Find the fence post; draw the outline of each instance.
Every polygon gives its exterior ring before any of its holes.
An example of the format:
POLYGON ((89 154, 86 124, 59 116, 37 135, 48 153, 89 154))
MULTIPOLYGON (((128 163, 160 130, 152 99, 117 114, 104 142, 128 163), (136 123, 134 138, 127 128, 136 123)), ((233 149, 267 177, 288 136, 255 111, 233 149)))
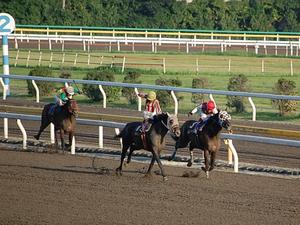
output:
POLYGON ((16 68, 18 60, 19 56, 19 50, 18 48, 17 52, 14 65, 16 68))
POLYGON ((126 60, 124 55, 122 65, 122 73, 124 73, 125 65, 125 60, 126 60))
POLYGON ((88 55, 88 59, 87 64, 90 65, 90 52, 88 55))
POLYGON ((38 64, 40 67, 41 63, 42 57, 42 52, 40 51, 38 64))
POLYGON ((231 59, 229 59, 228 62, 228 72, 231 72, 231 59))
POLYGON ((187 41, 186 46, 186 52, 188 55, 189 51, 189 45, 187 41))
POLYGON ((104 56, 101 56, 100 59, 100 65, 102 65, 103 64, 103 60, 104 56))
POLYGON ((83 42, 83 51, 86 51, 86 43, 84 39, 83 42))
POLYGON ((18 45, 17 38, 13 39, 15 40, 15 49, 18 49, 18 45))
POLYGON ((197 57, 196 59, 196 71, 197 75, 199 71, 199 61, 197 57))
POLYGON ((17 124, 22 133, 23 137, 23 149, 27 149, 27 135, 25 130, 22 124, 20 119, 17 119, 17 124))
POLYGON ((30 58, 30 55, 31 51, 29 49, 26 62, 26 67, 28 67, 30 58))
POLYGON ((49 67, 50 69, 52 66, 52 62, 53 56, 53 52, 50 53, 49 67))
POLYGON ((33 80, 32 79, 32 83, 35 89, 36 93, 36 102, 39 103, 39 89, 35 81, 33 80))
POLYGON ((4 121, 4 138, 7 139, 8 139, 8 118, 4 118, 3 123, 4 121))
POLYGON ((106 108, 106 94, 102 86, 103 85, 99 85, 100 92, 102 93, 103 99, 103 108, 106 108))
POLYGON ((0 80, 0 84, 1 83, 3 90, 3 100, 6 100, 6 88, 2 77, 0 80))
POLYGON ((255 121, 256 121, 256 108, 254 103, 251 97, 248 97, 248 99, 251 105, 252 109, 252 120, 255 121))
POLYGON ((52 50, 52 46, 51 39, 49 39, 49 50, 51 51, 52 50))
POLYGON ((163 58, 163 72, 165 75, 166 71, 166 67, 165 58, 163 58))
POLYGON ((76 66, 77 61, 78 53, 75 54, 74 64, 72 65, 76 66))
POLYGON ((134 88, 135 94, 137 95, 138 101, 138 111, 141 111, 141 97, 138 95, 139 93, 137 88, 134 88))
POLYGON ((225 139, 224 141, 225 143, 228 147, 228 163, 231 164, 232 164, 232 153, 234 157, 234 172, 236 172, 237 173, 239 169, 238 167, 238 163, 239 161, 237 152, 233 144, 231 139, 225 139))
POLYGON ((171 91, 171 95, 174 101, 175 106, 174 113, 176 116, 178 113, 178 101, 176 96, 174 92, 175 91, 171 91))
POLYGON ((64 51, 64 40, 62 40, 62 44, 61 51, 64 51))
POLYGON ((62 66, 64 64, 65 58, 65 53, 63 53, 62 60, 62 66))
POLYGON ((41 49, 40 38, 38 41, 38 49, 40 52, 41 49))
POLYGON ((293 76, 293 61, 291 59, 290 64, 290 75, 293 76))
MULTIPOLYGON (((116 135, 120 134, 120 132, 119 128, 115 128, 115 131, 116 135)), ((122 138, 118 139, 120 140, 121 148, 121 150, 123 146, 122 142, 122 138)))
POLYGON ((99 148, 102 149, 103 149, 103 126, 99 126, 99 148))
POLYGON ((55 129, 54 131, 55 127, 54 129, 54 124, 52 123, 50 123, 50 140, 51 144, 54 144, 55 142, 55 129))
POLYGON ((75 155, 75 136, 73 136, 71 148, 71 155, 75 155))
POLYGON ((264 73, 265 71, 264 64, 264 60, 262 58, 261 65, 261 72, 264 73))
POLYGON ((121 42, 117 41, 117 51, 120 51, 120 43, 121 42))

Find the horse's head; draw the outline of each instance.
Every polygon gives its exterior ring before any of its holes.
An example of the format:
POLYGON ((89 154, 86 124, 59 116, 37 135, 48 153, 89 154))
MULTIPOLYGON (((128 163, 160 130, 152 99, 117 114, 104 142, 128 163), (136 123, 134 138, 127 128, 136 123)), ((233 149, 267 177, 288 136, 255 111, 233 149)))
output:
POLYGON ((176 115, 167 113, 168 118, 167 119, 167 127, 171 132, 171 133, 177 137, 181 136, 180 135, 180 130, 179 123, 178 119, 176 115))
POLYGON ((231 130, 231 117, 229 113, 228 115, 228 112, 220 110, 218 114, 219 122, 222 127, 229 131, 231 130))
POLYGON ((72 99, 68 101, 67 104, 67 108, 68 112, 76 117, 78 117, 78 106, 76 100, 72 99))

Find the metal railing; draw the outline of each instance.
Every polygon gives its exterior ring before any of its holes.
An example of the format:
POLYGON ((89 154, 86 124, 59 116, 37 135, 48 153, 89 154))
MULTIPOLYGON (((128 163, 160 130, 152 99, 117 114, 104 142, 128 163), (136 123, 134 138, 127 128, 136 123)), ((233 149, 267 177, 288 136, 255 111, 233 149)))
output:
MULTIPOLYGON (((174 113, 177 114, 178 112, 178 100, 174 92, 183 92, 192 93, 207 94, 211 97, 209 98, 214 101, 213 95, 238 96, 247 97, 251 105, 252 109, 252 120, 255 121, 256 119, 256 108, 254 103, 252 99, 253 97, 258 98, 262 98, 284 100, 289 100, 300 101, 300 96, 296 96, 278 95, 262 93, 241 92, 231 91, 225 91, 206 89, 184 88, 168 86, 151 85, 141 84, 124 83, 118 82, 109 82, 103 81, 71 79, 54 78, 33 76, 11 75, 6 75, 0 74, 0 78, 6 78, 24 80, 30 80, 33 82, 36 92, 36 101, 39 102, 39 91, 38 87, 34 81, 42 81, 62 83, 68 83, 87 84, 98 85, 101 92, 103 96, 103 108, 106 108, 106 94, 102 86, 111 86, 120 87, 133 88, 136 95, 138 99, 138 110, 141 111, 141 99, 138 95, 138 89, 149 89, 170 91, 175 105, 174 113)), ((6 99, 5 87, 2 84, 3 88, 3 99, 6 99)))

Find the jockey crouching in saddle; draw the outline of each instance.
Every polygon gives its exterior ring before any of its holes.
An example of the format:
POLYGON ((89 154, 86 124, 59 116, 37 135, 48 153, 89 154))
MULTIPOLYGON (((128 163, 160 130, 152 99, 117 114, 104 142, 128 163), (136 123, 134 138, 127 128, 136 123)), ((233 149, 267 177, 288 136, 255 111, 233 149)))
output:
POLYGON ((64 87, 59 89, 58 94, 54 97, 55 99, 55 105, 49 109, 49 115, 53 117, 56 110, 57 109, 65 104, 66 104, 67 101, 73 99, 73 96, 76 94, 81 94, 81 92, 79 89, 75 88, 71 87, 73 86, 67 86, 69 87, 64 87))
POLYGON ((161 114, 161 110, 159 101, 156 98, 156 93, 152 91, 151 91, 147 94, 141 93, 137 94, 141 97, 146 99, 145 109, 143 113, 143 115, 144 119, 142 124, 141 131, 143 133, 145 133, 150 130, 152 123, 155 122, 155 115, 160 114, 161 114))
POLYGON ((211 100, 207 102, 204 102, 196 107, 191 111, 188 114, 188 116, 198 113, 200 117, 198 122, 197 123, 192 125, 191 128, 192 128, 192 132, 196 134, 198 130, 201 131, 206 122, 209 117, 213 115, 218 113, 214 101, 211 101, 211 100))

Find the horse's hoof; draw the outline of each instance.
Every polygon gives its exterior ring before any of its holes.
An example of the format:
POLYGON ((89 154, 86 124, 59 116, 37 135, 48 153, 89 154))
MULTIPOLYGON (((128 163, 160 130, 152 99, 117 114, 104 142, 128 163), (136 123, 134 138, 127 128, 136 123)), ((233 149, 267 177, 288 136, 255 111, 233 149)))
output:
POLYGON ((192 166, 192 162, 190 161, 188 161, 187 166, 190 167, 192 166))
POLYGON ((116 171, 116 175, 121 176, 122 176, 122 172, 119 167, 118 169, 117 167, 116 171))
POLYGON ((152 174, 150 173, 146 173, 144 177, 147 178, 151 178, 152 176, 152 174))
POLYGON ((210 172, 206 171, 206 178, 209 179, 209 173, 210 172))
POLYGON ((209 169, 209 171, 212 171, 214 168, 214 166, 211 166, 209 169))
POLYGON ((173 161, 174 157, 170 156, 169 158, 168 156, 168 161, 173 161))
POLYGON ((39 140, 39 136, 38 135, 34 135, 34 138, 37 140, 39 140))
POLYGON ((205 167, 201 167, 201 168, 204 172, 208 172, 207 171, 205 167))
POLYGON ((163 181, 168 181, 168 179, 165 175, 163 178, 163 181))

